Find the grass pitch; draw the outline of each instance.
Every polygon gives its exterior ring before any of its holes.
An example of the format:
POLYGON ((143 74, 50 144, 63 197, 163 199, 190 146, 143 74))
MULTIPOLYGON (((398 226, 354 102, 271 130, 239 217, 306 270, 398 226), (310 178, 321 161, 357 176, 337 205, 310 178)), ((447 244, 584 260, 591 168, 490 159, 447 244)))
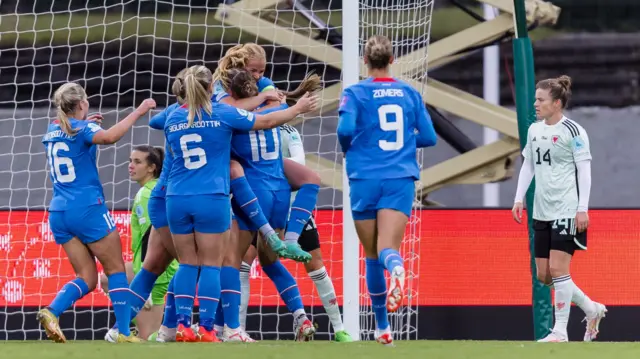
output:
POLYGON ((160 358, 201 359, 219 358, 228 359, 246 359, 250 358, 269 359, 290 359, 294 358, 315 359, 361 358, 366 359, 389 359, 393 358, 412 359, 455 359, 462 358, 485 359, 523 359, 566 358, 593 359, 613 358, 618 359, 637 358, 640 353, 640 343, 585 343, 581 342, 552 344, 540 344, 531 342, 465 341, 426 341, 396 342, 396 347, 385 347, 373 342, 363 342, 343 344, 324 342, 297 343, 288 341, 265 341, 253 344, 185 344, 179 343, 161 344, 155 343, 133 344, 113 344, 97 341, 70 342, 66 344, 59 344, 43 341, 30 341, 28 342, 6 342, 1 345, 2 358, 19 359, 102 359, 113 358, 156 359, 160 358))

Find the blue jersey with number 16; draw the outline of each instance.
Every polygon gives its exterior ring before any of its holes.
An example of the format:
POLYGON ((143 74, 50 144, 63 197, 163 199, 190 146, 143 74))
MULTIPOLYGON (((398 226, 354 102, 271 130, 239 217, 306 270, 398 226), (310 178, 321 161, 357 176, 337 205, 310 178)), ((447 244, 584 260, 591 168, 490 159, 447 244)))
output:
POLYGON ((368 78, 344 90, 339 109, 340 121, 338 128, 338 137, 346 157, 348 178, 353 179, 383 179, 408 178, 419 179, 419 169, 416 157, 416 147, 434 146, 436 139, 436 135, 420 94, 408 84, 393 78, 368 78))
POLYGON ((96 164, 97 152, 97 146, 92 143, 93 135, 103 129, 97 124, 92 122, 69 119, 71 127, 77 132, 71 136, 62 130, 57 120, 50 124, 42 140, 48 160, 50 177, 53 184, 53 196, 50 203, 49 211, 64 211, 104 203, 103 189, 100 181, 96 164))
POLYGON ((187 119, 188 111, 185 105, 177 109, 169 116, 165 125, 165 135, 170 148, 173 153, 173 161, 169 175, 166 196, 183 195, 220 194, 229 195, 229 175, 231 143, 232 134, 234 130, 248 131, 253 127, 255 116, 251 113, 225 104, 213 103, 212 116, 203 111, 201 119, 197 117, 189 128, 187 119))

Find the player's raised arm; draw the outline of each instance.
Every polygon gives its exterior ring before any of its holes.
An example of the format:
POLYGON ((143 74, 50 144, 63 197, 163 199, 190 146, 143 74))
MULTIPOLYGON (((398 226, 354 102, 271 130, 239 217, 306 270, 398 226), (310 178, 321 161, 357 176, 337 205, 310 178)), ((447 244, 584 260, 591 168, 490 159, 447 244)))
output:
POLYGON ((294 119, 299 115, 310 112, 316 109, 319 101, 319 98, 315 95, 311 95, 308 93, 301 97, 295 105, 280 111, 275 111, 265 115, 255 115, 255 120, 251 129, 254 130, 271 129, 282 125, 294 119))
POLYGON ((358 106, 354 95, 351 89, 348 88, 344 90, 341 100, 339 110, 339 120, 337 128, 337 137, 342 149, 342 152, 345 153, 349 150, 352 139, 355 132, 358 113, 358 106))
POLYGON ((149 123, 150 127, 157 130, 163 130, 166 121, 169 115, 179 106, 184 103, 184 77, 188 69, 189 68, 185 68, 178 73, 172 85, 172 93, 176 96, 177 102, 167 107, 152 117, 149 123))
POLYGON ((145 99, 139 106, 139 107, 126 117, 107 130, 102 130, 98 129, 92 137, 92 143, 95 144, 106 145, 115 143, 123 137, 128 130, 132 127, 135 122, 143 116, 150 110, 156 106, 154 99, 145 99))

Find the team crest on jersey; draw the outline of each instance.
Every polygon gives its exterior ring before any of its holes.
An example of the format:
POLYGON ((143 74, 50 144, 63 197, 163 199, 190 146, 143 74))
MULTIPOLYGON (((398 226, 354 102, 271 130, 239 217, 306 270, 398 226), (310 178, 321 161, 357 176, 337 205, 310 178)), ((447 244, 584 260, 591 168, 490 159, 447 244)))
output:
POLYGON ((237 112, 241 115, 245 117, 250 121, 253 121, 253 114, 243 109, 237 108, 236 107, 237 112))
POLYGON ((87 124, 87 126, 92 132, 96 132, 100 130, 101 130, 101 128, 98 124, 91 122, 87 124))
POLYGON ((552 143, 555 145, 559 139, 559 136, 555 135, 557 136, 552 136, 552 143))
POLYGON ((576 150, 582 149, 584 147, 584 143, 582 139, 578 136, 577 136, 573 138, 573 145, 576 150))
POLYGON ((340 103, 339 107, 341 108, 345 106, 347 102, 347 96, 343 96, 340 103))
POLYGON ((137 205, 135 209, 136 213, 139 217, 142 217, 144 214, 144 210, 142 206, 141 205, 137 205))

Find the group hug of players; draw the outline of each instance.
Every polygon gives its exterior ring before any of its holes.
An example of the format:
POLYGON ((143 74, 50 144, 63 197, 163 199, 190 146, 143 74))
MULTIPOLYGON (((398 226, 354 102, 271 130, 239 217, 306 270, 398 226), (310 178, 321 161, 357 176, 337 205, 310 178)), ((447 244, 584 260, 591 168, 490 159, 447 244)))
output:
MULTIPOLYGON (((263 271, 273 282, 294 319, 295 340, 308 341, 316 330, 305 313, 297 283, 278 258, 285 258, 304 263, 334 328, 336 342, 353 341, 344 329, 333 286, 320 257, 318 234, 312 216, 319 190, 319 176, 304 166, 304 153, 298 132, 286 123, 317 108, 318 98, 311 93, 320 87, 320 78, 309 74, 295 92, 277 90, 272 81, 263 76, 266 65, 265 51, 257 44, 243 44, 228 50, 213 74, 206 66, 194 66, 180 71, 171 88, 178 101, 151 118, 150 127, 165 131, 166 151, 145 145, 135 147, 130 156, 129 175, 142 186, 135 198, 131 217, 133 262, 124 264, 119 235, 107 208, 96 164, 97 145, 112 144, 120 140, 133 124, 156 105, 152 99, 145 100, 134 112, 107 130, 101 129, 101 115, 88 116, 89 106, 84 88, 74 83, 63 84, 53 95, 58 114, 43 138, 54 192, 49 208, 50 227, 56 242, 64 248, 77 276, 60 290, 53 302, 37 314, 50 340, 66 342, 57 319, 64 311, 98 286, 95 256, 104 267, 103 289, 107 288, 117 320, 104 339, 113 342, 139 342, 142 338, 164 342, 175 341, 187 342, 254 341, 245 331, 250 264, 258 257, 263 271), (199 300, 199 324, 191 324, 195 296, 199 300), (135 319, 139 335, 129 329, 135 319)), ((363 53, 370 77, 342 91, 337 137, 347 161, 352 215, 366 258, 366 283, 376 321, 375 340, 386 346, 394 343, 387 315, 403 305, 405 270, 399 249, 414 202, 415 181, 419 179, 417 149, 436 145, 436 134, 419 92, 389 74, 394 59, 391 41, 380 35, 368 39, 363 53), (387 287, 385 269, 391 277, 387 287)), ((574 234, 576 221, 582 233, 586 228, 584 221, 548 219, 541 214, 537 200, 548 195, 541 181, 557 180, 536 169, 536 236, 549 243, 540 252, 542 279, 557 288, 571 284, 573 298, 587 312, 589 339, 593 339, 606 309, 579 293, 567 272, 556 276, 558 250, 571 257, 574 247, 554 229, 566 221, 568 231, 574 234), (553 245, 563 239, 565 246, 553 245)), ((588 152, 586 132, 562 116, 563 125, 555 127, 553 147, 559 139, 588 152), (583 137, 578 143, 570 134, 583 137)), ((554 91, 557 81, 541 90, 537 103, 550 108, 546 121, 561 115, 567 99, 554 91)), ((525 165, 530 166, 533 153, 538 153, 537 165, 559 158, 549 147, 540 159, 540 148, 527 147, 525 165)), ((519 220, 523 195, 534 171, 520 180, 513 217, 519 220)), ((566 340, 566 321, 561 325, 551 333, 552 339, 566 340)))

